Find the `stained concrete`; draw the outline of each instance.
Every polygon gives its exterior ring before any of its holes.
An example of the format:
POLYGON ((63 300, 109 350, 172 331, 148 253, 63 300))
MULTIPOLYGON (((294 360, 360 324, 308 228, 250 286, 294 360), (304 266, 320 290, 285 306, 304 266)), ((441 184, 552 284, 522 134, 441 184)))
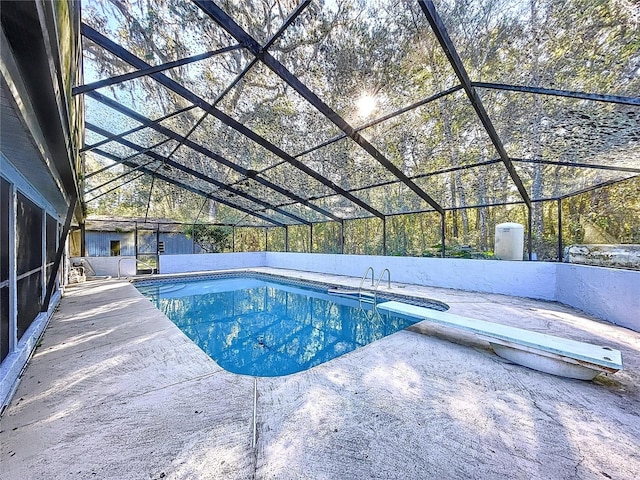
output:
MULTIPOLYGON (((104 280, 71 286, 65 295, 11 403, 0 420, 0 479, 98 478, 103 479, 270 479, 344 479, 351 478, 410 479, 443 478, 602 478, 625 479, 640 478, 640 333, 602 322, 560 304, 505 296, 393 284, 392 290, 448 302, 451 312, 621 349, 626 369, 613 375, 600 375, 590 382, 560 378, 512 364, 494 355, 485 342, 471 335, 422 323, 306 371, 284 377, 257 378, 257 443, 253 448, 254 378, 226 372, 198 348, 126 281, 104 280)), ((360 279, 262 268, 257 270, 357 287, 360 279)))

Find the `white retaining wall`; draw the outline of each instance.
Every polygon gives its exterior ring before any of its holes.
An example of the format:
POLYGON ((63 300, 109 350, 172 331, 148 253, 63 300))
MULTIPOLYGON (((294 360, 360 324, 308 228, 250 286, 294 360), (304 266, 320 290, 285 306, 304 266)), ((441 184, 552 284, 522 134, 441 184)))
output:
POLYGON ((396 282, 448 288, 510 295, 549 300, 555 300, 555 267, 554 263, 487 260, 445 259, 439 258, 320 254, 307 254, 268 252, 266 266, 333 274, 361 277, 369 266, 373 267, 377 278, 386 267, 390 270, 392 281, 396 282))
POLYGON ((159 272, 163 274, 180 273, 239 268, 249 268, 266 266, 265 252, 245 252, 241 253, 225 253, 203 254, 163 255, 159 256, 159 272))
POLYGON ((556 301, 569 305, 616 324, 635 330, 640 332, 640 271, 626 270, 560 263, 557 267, 557 286, 556 301))
POLYGON ((182 273, 237 268, 268 267, 361 277, 368 267, 372 266, 378 276, 386 268, 390 269, 392 281, 396 282, 516 296, 561 302, 608 321, 640 332, 640 272, 560 263, 429 258, 417 257, 392 257, 357 255, 313 254, 274 252, 241 253, 192 255, 164 255, 160 257, 160 273, 182 273))

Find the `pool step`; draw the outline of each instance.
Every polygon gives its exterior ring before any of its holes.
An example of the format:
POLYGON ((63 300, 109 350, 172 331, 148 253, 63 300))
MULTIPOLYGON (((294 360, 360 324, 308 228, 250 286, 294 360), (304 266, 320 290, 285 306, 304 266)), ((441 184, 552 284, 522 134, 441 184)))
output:
POLYGON ((360 303, 363 303, 375 305, 376 301, 376 292, 366 291, 359 291, 343 289, 335 288, 337 289, 327 289, 327 294, 332 295, 359 300, 360 303))
POLYGON ((343 297, 358 298, 359 295, 362 295, 364 297, 371 297, 371 298, 375 297, 375 292, 370 292, 366 290, 359 292, 356 290, 346 290, 339 288, 331 288, 326 292, 330 295, 339 295, 343 297))

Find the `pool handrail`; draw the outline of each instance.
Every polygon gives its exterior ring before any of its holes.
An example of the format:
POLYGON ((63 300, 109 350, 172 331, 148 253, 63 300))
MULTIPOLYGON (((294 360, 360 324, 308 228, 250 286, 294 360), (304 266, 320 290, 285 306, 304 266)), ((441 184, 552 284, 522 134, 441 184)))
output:
POLYGON ((371 267, 368 267, 363 276, 361 281, 359 289, 362 289, 364 283, 368 275, 369 271, 371 271, 371 285, 374 286, 374 277, 375 275, 373 267, 369 266, 371 267))
POLYGON ((390 276, 390 270, 386 267, 382 272, 378 280, 374 290, 374 306, 375 306, 377 299, 377 292, 385 272, 388 274, 388 289, 391 289, 390 276))
POLYGON ((374 286, 374 278, 375 274, 374 270, 372 266, 371 266, 367 268, 367 269, 361 280, 360 285, 358 291, 358 296, 359 302, 361 305, 362 299, 362 293, 363 285, 365 281, 367 278, 369 271, 371 271, 371 286, 374 286))
POLYGON ((137 264, 140 264, 147 267, 151 269, 153 275, 157 268, 150 265, 135 258, 129 257, 123 257, 118 260, 118 264, 117 268, 118 278, 119 280, 121 277, 121 262, 124 260, 134 260, 136 263, 136 267, 137 269, 137 264))

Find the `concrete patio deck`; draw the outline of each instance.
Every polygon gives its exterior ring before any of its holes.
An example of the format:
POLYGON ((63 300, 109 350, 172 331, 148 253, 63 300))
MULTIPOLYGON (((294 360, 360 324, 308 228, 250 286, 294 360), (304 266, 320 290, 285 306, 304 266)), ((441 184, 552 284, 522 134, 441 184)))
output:
MULTIPOLYGON (((197 347, 127 281, 101 280, 69 287, 25 373, 12 402, 0 420, 0 476, 3 480, 80 478, 121 479, 426 479, 431 478, 640 479, 640 333, 596 320, 561 304, 505 296, 393 284, 395 290, 447 302, 450 312, 611 347, 622 351, 625 369, 613 375, 600 375, 590 382, 560 378, 509 363, 493 354, 486 343, 470 335, 422 323, 306 371, 284 377, 257 378, 257 443, 253 448, 254 378, 226 372, 197 347)), ((252 270, 358 287, 360 279, 261 268, 252 270)))

